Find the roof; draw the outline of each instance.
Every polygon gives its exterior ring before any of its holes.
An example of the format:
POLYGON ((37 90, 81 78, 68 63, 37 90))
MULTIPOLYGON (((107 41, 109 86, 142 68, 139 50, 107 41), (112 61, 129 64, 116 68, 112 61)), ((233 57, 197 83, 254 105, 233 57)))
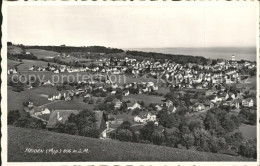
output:
POLYGON ((59 116, 63 119, 60 120, 61 123, 65 123, 68 119, 68 118, 73 112, 76 115, 77 114, 81 111, 78 110, 53 110, 51 114, 50 113, 50 117, 46 127, 49 128, 54 128, 58 122, 57 116, 59 112, 59 116))
POLYGON ((204 105, 209 106, 213 103, 212 102, 208 100, 204 102, 204 105))
POLYGON ((202 103, 195 103, 193 106, 193 107, 204 106, 202 103))
POLYGON ((254 99, 250 98, 247 98, 243 100, 249 102, 254 99))
MULTIPOLYGON (((34 112, 42 112, 43 111, 47 108, 48 109, 47 107, 43 105, 44 106, 35 106, 34 108, 34 112)), ((49 108, 49 110, 50 110, 50 109, 49 108)))
POLYGON ((107 117, 104 113, 103 111, 93 111, 95 112, 96 124, 97 127, 100 128, 103 117, 105 118, 105 121, 107 121, 107 117))

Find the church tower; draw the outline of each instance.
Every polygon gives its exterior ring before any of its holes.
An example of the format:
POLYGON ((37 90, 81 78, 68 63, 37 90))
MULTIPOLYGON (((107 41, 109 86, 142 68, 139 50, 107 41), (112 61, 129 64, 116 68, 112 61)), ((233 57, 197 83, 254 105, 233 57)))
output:
POLYGON ((235 61, 235 55, 232 55, 232 61, 235 61))

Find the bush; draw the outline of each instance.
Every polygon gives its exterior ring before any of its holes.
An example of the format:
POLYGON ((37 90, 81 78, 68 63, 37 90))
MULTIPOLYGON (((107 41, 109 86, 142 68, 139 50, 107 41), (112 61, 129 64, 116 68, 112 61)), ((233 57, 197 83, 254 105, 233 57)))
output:
POLYGON ((12 110, 8 112, 8 118, 7 122, 8 120, 8 125, 13 125, 13 123, 19 119, 21 117, 19 111, 17 110, 12 110))
POLYGON ((256 139, 252 139, 254 140, 248 140, 242 143, 239 148, 239 152, 238 153, 243 156, 250 158, 255 158, 255 160, 257 155, 256 146, 256 139))
POLYGON ((92 98, 90 98, 88 102, 88 104, 94 104, 94 99, 92 98))
POLYGON ((19 117, 21 118, 17 118, 19 119, 14 122, 14 126, 18 127, 22 127, 29 128, 30 123, 30 119, 26 117, 19 117))
POLYGON ((130 141, 130 143, 133 139, 133 134, 130 130, 126 129, 119 129, 116 133, 116 139, 120 140, 121 141, 130 141))
POLYGON ((152 135, 151 141, 152 139, 153 144, 157 145, 161 145, 165 144, 165 137, 163 133, 158 131, 155 131, 152 135))
POLYGON ((188 149, 192 146, 193 146, 195 139, 193 135, 194 134, 184 134, 182 137, 182 141, 181 141, 183 146, 184 146, 188 149))
POLYGON ((86 137, 99 138, 99 133, 100 131, 98 129, 91 127, 86 126, 86 128, 85 126, 81 132, 81 135, 86 137))

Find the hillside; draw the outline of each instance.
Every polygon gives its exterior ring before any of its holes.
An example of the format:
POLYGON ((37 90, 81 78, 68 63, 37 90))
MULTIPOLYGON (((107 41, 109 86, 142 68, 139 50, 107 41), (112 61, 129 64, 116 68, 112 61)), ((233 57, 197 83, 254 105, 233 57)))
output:
POLYGON ((250 160, 250 159, 219 154, 198 152, 189 150, 176 149, 152 145, 130 143, 111 140, 101 140, 90 138, 61 134, 52 132, 20 128, 8 126, 8 162, 37 161, 37 162, 60 161, 239 161, 250 160), (54 155, 42 153, 38 154, 30 153, 25 153, 26 148, 43 149, 62 149, 71 148, 76 149, 88 149, 89 153, 75 154, 58 154, 54 155))
POLYGON ((22 53, 22 49, 21 48, 17 46, 11 45, 12 46, 8 46, 8 52, 11 54, 21 54, 22 53))
POLYGON ((26 49, 26 51, 30 52, 39 59, 43 58, 44 59, 50 59, 56 57, 56 55, 59 53, 52 51, 51 51, 40 49, 26 49))

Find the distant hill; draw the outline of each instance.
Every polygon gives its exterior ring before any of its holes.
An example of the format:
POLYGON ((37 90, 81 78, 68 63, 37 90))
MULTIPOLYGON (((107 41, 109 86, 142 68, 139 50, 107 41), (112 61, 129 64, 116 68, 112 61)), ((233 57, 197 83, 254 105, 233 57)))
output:
POLYGON ((64 46, 25 46, 26 49, 41 49, 51 51, 62 53, 80 52, 84 52, 101 53, 119 53, 124 52, 123 50, 114 48, 109 48, 101 46, 94 46, 82 47, 64 46))
POLYGON ((177 149, 153 145, 141 144, 124 142, 120 142, 115 140, 102 140, 91 138, 69 135, 56 133, 47 131, 30 129, 13 127, 14 126, 8 126, 8 162, 30 162, 69 161, 241 161, 250 160, 250 159, 219 154, 201 152, 188 150, 177 149), (54 155, 42 153, 42 154, 25 153, 26 148, 48 149, 52 148, 57 149, 62 149, 71 148, 79 150, 80 149, 88 149, 90 153, 74 154, 58 154, 54 155))

